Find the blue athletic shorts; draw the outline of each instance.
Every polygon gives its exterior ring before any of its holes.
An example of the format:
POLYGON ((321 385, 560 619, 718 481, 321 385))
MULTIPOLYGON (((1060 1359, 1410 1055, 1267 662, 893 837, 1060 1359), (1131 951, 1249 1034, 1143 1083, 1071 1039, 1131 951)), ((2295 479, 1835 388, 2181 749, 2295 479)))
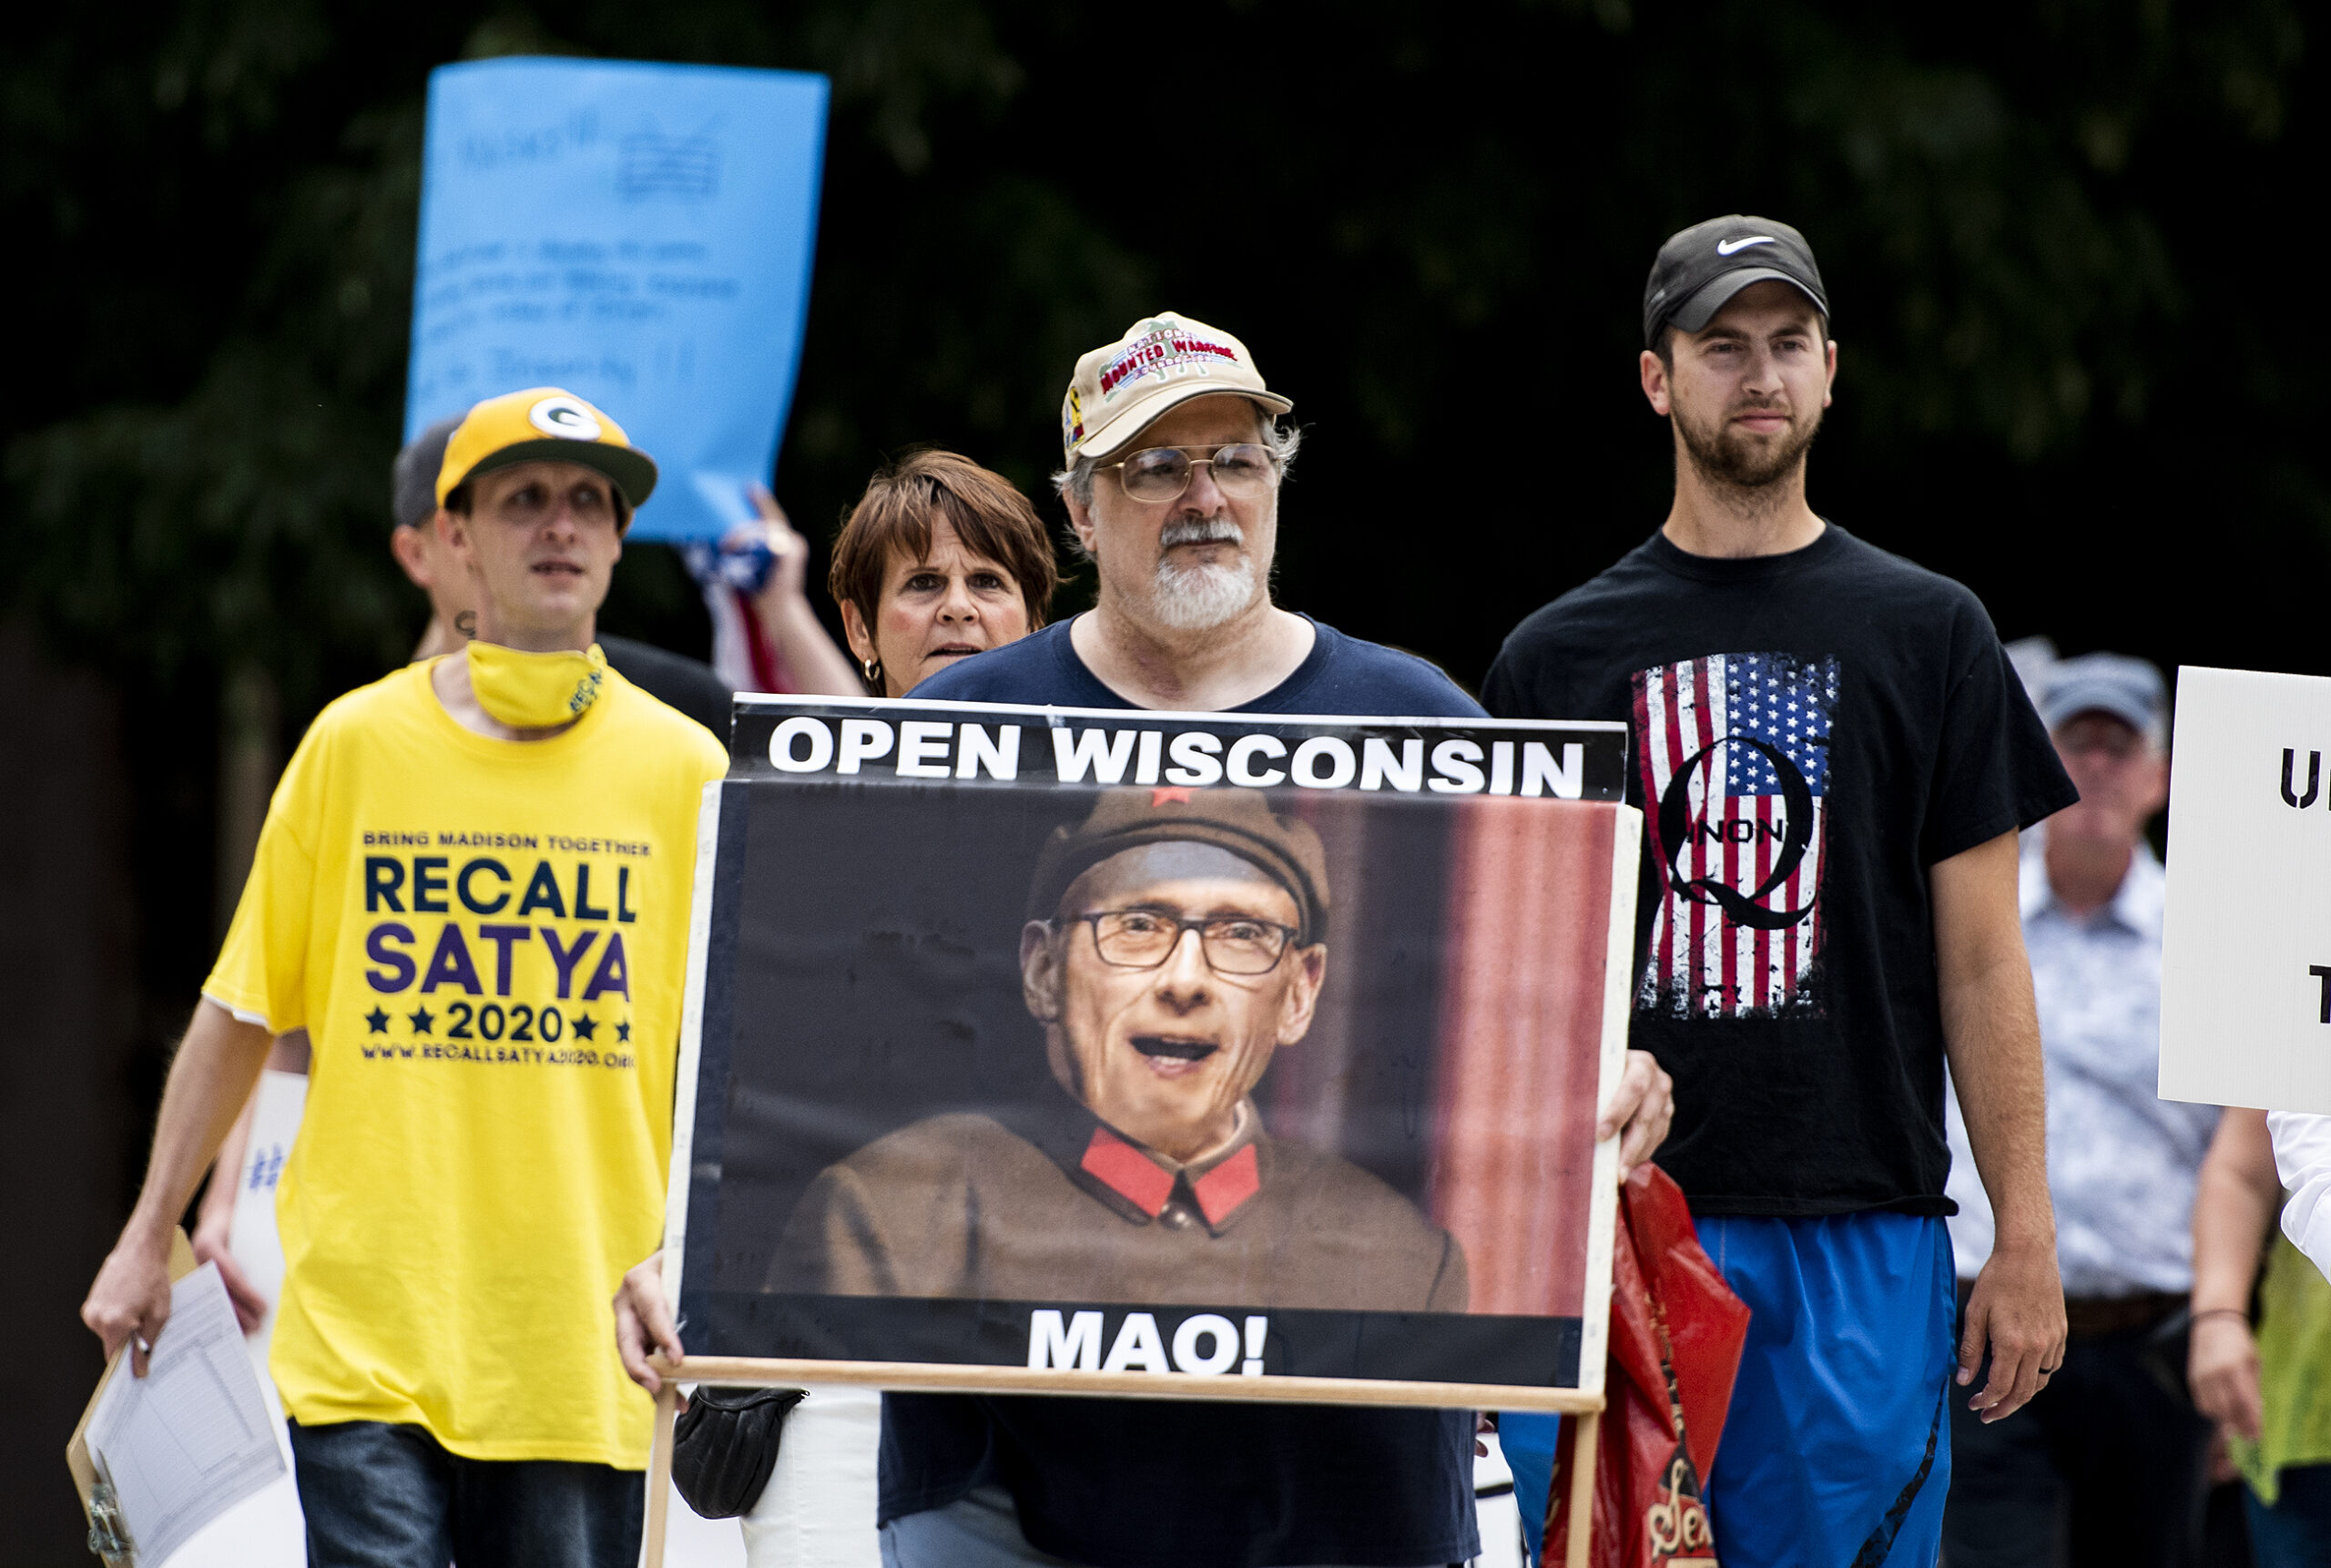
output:
MULTIPOLYGON (((1753 1315, 1707 1497, 1718 1557, 1729 1568, 1929 1568, 1936 1563, 1950 1468, 1946 1400, 1955 1363, 1956 1298, 1952 1254, 1942 1218, 1871 1211, 1822 1218, 1700 1217, 1699 1241, 1753 1315)), ((1511 1413, 1500 1419, 1500 1434, 1533 1556, 1539 1552, 1557 1425, 1552 1416, 1511 1413)))

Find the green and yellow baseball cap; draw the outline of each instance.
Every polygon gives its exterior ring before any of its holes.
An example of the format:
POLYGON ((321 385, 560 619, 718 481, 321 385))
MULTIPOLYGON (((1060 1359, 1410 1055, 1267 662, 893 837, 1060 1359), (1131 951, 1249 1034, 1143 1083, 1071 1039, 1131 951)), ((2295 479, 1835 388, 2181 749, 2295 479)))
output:
POLYGON ((574 463, 595 469, 613 483, 634 510, 651 495, 659 475, 655 461, 631 444, 622 428, 602 411, 560 388, 542 387, 507 393, 474 404, 447 440, 434 490, 439 506, 458 487, 483 473, 530 461, 574 463))

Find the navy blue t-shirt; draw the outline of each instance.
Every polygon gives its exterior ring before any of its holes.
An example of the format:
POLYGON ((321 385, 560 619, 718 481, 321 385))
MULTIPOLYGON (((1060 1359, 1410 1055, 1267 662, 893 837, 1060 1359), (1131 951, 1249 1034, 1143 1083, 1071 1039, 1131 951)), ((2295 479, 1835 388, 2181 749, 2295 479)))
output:
MULTIPOLYGON (((1453 718, 1486 717, 1485 712, 1433 665, 1415 655, 1351 637, 1313 620, 1316 639, 1310 654, 1282 684, 1233 711, 1295 715, 1453 718)), ((1070 632, 1074 616, 1013 643, 961 660, 924 680, 911 695, 931 699, 1119 708, 1133 707, 1094 676, 1074 651, 1070 632)))
MULTIPOLYGON (((1038 1397, 886 1394, 884 1400, 878 1512, 883 1521, 948 1504, 982 1484, 1002 1484, 1014 1498, 1024 1534, 1040 1550, 1102 1568, 1280 1568, 1296 1564, 1369 1564, 1405 1568, 1464 1561, 1480 1553, 1472 1488, 1472 1412, 1038 1397)), ((1237 712, 1480 718, 1484 711, 1428 661, 1316 624, 1315 647, 1288 679, 1237 712)), ((945 668, 914 689, 916 697, 1111 708, 1134 707, 1094 677, 1074 653, 1065 622, 945 668)))

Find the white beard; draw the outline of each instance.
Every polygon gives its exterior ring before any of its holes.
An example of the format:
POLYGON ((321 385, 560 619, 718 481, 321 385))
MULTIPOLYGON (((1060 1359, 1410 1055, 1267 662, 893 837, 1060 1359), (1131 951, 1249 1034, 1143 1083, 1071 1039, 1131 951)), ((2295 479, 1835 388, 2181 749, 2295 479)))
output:
MULTIPOLYGON (((1153 579, 1153 610, 1159 622, 1176 630, 1202 630, 1223 625, 1251 606, 1259 589, 1251 557, 1242 556, 1236 565, 1217 562, 1179 567, 1161 558, 1153 579)), ((1161 547, 1216 540, 1243 543, 1243 531, 1227 517, 1169 524, 1161 535, 1161 547)))

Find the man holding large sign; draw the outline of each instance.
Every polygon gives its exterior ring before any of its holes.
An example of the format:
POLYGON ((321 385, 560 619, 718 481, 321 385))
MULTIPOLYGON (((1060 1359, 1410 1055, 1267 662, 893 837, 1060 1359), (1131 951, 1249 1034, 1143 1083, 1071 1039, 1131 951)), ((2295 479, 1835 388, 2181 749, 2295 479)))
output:
POLYGON ((1683 229, 1662 246, 1644 290, 1639 373, 1647 402, 1673 426, 1674 500, 1662 529, 1610 570, 1527 618, 1508 639, 1483 688, 1493 712, 1631 721, 1647 821, 1633 1037, 1678 1076, 1682 1124, 1661 1163, 1689 1196, 1705 1246, 1755 1314, 1708 1498, 1725 1563, 1933 1561, 1950 1462, 1943 1400, 1991 1360, 1973 1406, 1996 1420, 2028 1400, 2062 1356, 2065 1325, 2046 1176, 2041 1056, 2018 909, 2016 833, 2075 797, 1980 602, 1963 588, 1849 536, 1807 504, 1805 467, 1837 372, 1827 292, 1803 235, 1770 219, 1731 215, 1683 229), (1941 1093, 1947 1052, 2000 1228, 1957 1345, 1941 1093))
MULTIPOLYGON (((1079 543, 1100 567, 1095 610, 942 673, 917 691, 922 697, 1259 712, 1478 716, 1481 708, 1422 660, 1356 640, 1272 605, 1267 586, 1276 540, 1280 478, 1294 443, 1275 423, 1292 402, 1267 389, 1241 341, 1168 312, 1137 322, 1117 341, 1082 357, 1063 405, 1064 470, 1058 481, 1079 543)), ((1186 1561, 1219 1563, 1437 1563, 1476 1554, 1469 1473, 1472 1420, 1462 1413, 1225 1411, 1176 1406, 1128 1407, 1107 1423, 1074 1420, 1083 1451, 1047 1439, 1040 1407, 1002 1416, 892 1398, 885 1448, 952 1452, 968 1420, 1015 1447, 1041 1481, 1012 1489, 1023 1528, 1043 1549, 1100 1564, 1151 1559, 1161 1532, 1171 1528, 1186 1561), (1184 1496, 1111 1496, 1115 1479, 1147 1473, 1133 1454, 1163 1443, 1184 1457, 1184 1496), (1064 1529, 1056 1498, 1080 1489, 1078 1532, 1064 1529), (1126 1446, 1124 1458, 1089 1444, 1097 1425, 1126 1446), (1265 1556, 1254 1556, 1271 1520, 1288 1518, 1265 1556), (1363 1427, 1379 1434, 1364 1450, 1352 1438, 1363 1427)), ((958 1526, 929 1514, 895 1510, 886 1497, 891 1538, 918 1547, 906 1567, 944 1562, 958 1526)), ((1646 1105, 1630 1142, 1655 1143, 1665 1124, 1664 1086, 1641 1064, 1628 1086, 1646 1105)), ((931 1512, 980 1506, 966 1495, 931 1512)))
MULTIPOLYGON (((1290 403, 1267 388, 1242 343, 1205 324, 1161 313, 1081 359, 1064 404, 1064 493, 1080 545, 1099 565, 1096 610, 958 664, 919 687, 913 698, 1086 710, 1078 730, 1051 730, 1063 784, 1093 774, 1145 787, 1120 809, 1202 824, 1217 850, 1228 824, 1169 799, 1176 792, 1352 783, 1339 762, 1326 778, 1298 779, 1298 754, 1329 747, 1345 762, 1369 748, 1371 788, 1397 787, 1434 803, 1454 794, 1517 793, 1513 769, 1537 766, 1513 741, 1287 739, 1268 731, 1296 716, 1389 714, 1463 726, 1481 709, 1429 664, 1276 608, 1267 591, 1280 480, 1296 439, 1275 423, 1290 403), (1093 717, 1135 709, 1172 709, 1186 717, 1170 738, 1149 718, 1112 731, 1091 727, 1093 717), (1226 739, 1214 733, 1244 718, 1254 731, 1226 739), (1428 745, 1448 769, 1425 772, 1428 745)), ((1473 1419, 1470 1411, 1214 1405, 1167 1400, 892 1394, 886 1397, 880 1502, 886 1553, 906 1568, 973 1561, 1247 1568, 1338 1563, 1422 1564, 1463 1560, 1479 1551, 1471 1482, 1473 1419)), ((1044 1022, 1068 999, 1054 983, 1054 952, 1074 964, 1102 965, 1099 923, 1133 911, 1176 922, 1165 984, 1178 993, 1143 1003, 1153 1020, 1120 1032, 1135 1062, 1100 1060, 1107 1007, 1095 1003, 1094 1031, 1046 1031, 1063 1048, 1047 1096, 1067 1083, 1087 1114, 1103 1099, 1188 1157, 1118 1149, 1091 1124, 1084 1150, 1044 1161, 1026 1179, 1054 1182, 1066 1198, 1131 1186, 1157 1200, 1158 1224, 1186 1188, 1189 1225, 1237 1234, 1241 1219, 1237 1081, 1225 1077, 1233 1129, 1176 1130, 1174 1118, 1143 1112, 1172 1101, 1165 1093, 1118 1094, 1096 1080, 1129 1069, 1165 1084, 1226 1054, 1227 1032, 1169 1023, 1156 1012, 1199 1012, 1198 993, 1254 978, 1219 974, 1259 963, 1216 941, 1213 965, 1205 954, 1211 917, 1246 916, 1293 930, 1266 976, 1320 944, 1288 882, 1307 855, 1291 830, 1275 852, 1249 831, 1245 866, 1275 860, 1282 876, 1265 875, 1295 908, 1255 909, 1189 905, 1186 893, 1135 898, 1133 887, 1038 879, 1039 955, 1024 947, 1023 1013, 1044 1022)), ((1626 1130, 1618 1163, 1631 1166, 1657 1145, 1669 1117, 1665 1078, 1639 1053, 1629 1057, 1601 1118, 1604 1136, 1626 1130)), ((1152 1313, 1093 1313, 1088 1345, 1105 1336, 1111 1363, 1175 1370, 1163 1358, 1211 1313, 1170 1330, 1152 1313)), ((680 1351, 653 1264, 634 1272, 617 1313, 628 1346, 645 1332, 670 1356, 680 1351)), ((841 766, 826 721, 801 717, 769 729, 771 762, 784 774, 841 766)), ((965 719, 952 776, 970 780, 1002 759, 1000 734, 965 719)), ((1274 1048, 1292 1043, 1318 980, 1289 973, 1273 983, 1281 1014, 1274 1048)), ((930 820, 929 806, 873 820, 874 798, 857 809, 870 844, 930 820)), ((1001 830, 1007 820, 966 821, 932 842, 960 859, 1001 830)), ((878 737, 874 719, 842 720, 849 771, 878 737)), ((1009 730, 1016 768, 1027 765, 1020 737, 1047 734, 1033 707, 1009 730)), ((1437 1311, 1386 1339, 1428 1337, 1466 1319, 1437 1311)), ((813 1317, 807 1329, 845 1336, 874 1312, 813 1317)), ((1420 1287, 1425 1305, 1451 1306, 1457 1259, 1443 1255, 1448 1283, 1420 1287)), ((1110 940, 1127 967, 1147 954, 1135 932, 1113 927, 1110 940)), ((779 830, 815 842, 808 796, 779 830)), ((1229 1366, 1259 1376, 1267 1359, 1262 1343, 1229 1358, 1229 1366)), ((888 1319, 912 1327, 960 1319, 912 1302, 918 1310, 888 1319)), ((1073 1311, 1050 1321, 1062 1350, 1083 1327, 1073 1311)), ((1233 1349, 1199 1333, 1188 1349, 1211 1360, 1233 1349)), ((1031 1366, 1047 1350, 1041 1313, 1029 1328, 1031 1366)), ((1068 839, 1084 846, 1099 813, 1089 806, 1068 839)), ((1252 875, 1210 860, 1244 898, 1252 875)), ((813 1202, 814 1230, 829 1232, 834 1200, 813 1202)), ((901 769, 908 734, 955 728, 920 721, 899 731, 901 769)), ((960 1224, 961 1193, 940 1190, 940 1208, 960 1224)), ((957 1017, 945 1025, 983 1041, 991 1031, 957 1017)), ((1402 810, 1399 822, 1431 833, 1430 818, 1402 810)), ((1544 794, 1543 779, 1533 772, 1520 793, 1544 794)), ((1602 1018, 1599 977, 1589 1018, 1602 1018)), ((967 1333, 985 1322, 973 1301, 967 1333)), ((653 1377, 634 1351, 635 1376, 653 1377)), ((934 930, 933 947, 959 941, 934 930)), ((739 767, 751 749, 739 730, 739 767)), ((766 1309, 743 1299, 739 1317, 766 1309)))
POLYGON ((270 1363, 286 1406, 312 1562, 412 1568, 631 1567, 638 1554, 650 1410, 608 1352, 600 1302, 609 1283, 654 1240, 661 1214, 699 793, 727 763, 718 741, 607 667, 592 635, 630 515, 657 472, 606 414, 553 387, 483 402, 451 436, 435 488, 445 545, 476 585, 478 631, 463 654, 416 664, 337 700, 312 725, 276 791, 236 918, 172 1068, 140 1201, 83 1308, 109 1353, 131 1340, 139 1369, 170 1308, 165 1243, 278 1033, 304 1027, 314 1045, 305 1119, 280 1186, 286 1271, 270 1363))

